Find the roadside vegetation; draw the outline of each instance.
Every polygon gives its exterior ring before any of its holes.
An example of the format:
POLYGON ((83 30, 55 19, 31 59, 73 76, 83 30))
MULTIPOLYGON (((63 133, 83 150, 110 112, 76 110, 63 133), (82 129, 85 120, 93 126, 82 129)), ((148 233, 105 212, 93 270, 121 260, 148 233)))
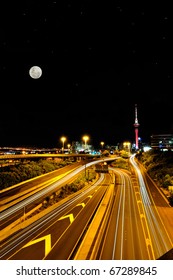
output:
POLYGON ((42 204, 42 208, 46 208, 52 205, 65 198, 71 194, 75 193, 91 183, 96 179, 97 175, 94 169, 92 167, 87 170, 88 171, 85 175, 85 172, 83 172, 78 176, 76 180, 69 184, 65 184, 61 189, 56 192, 52 193, 51 195, 46 197, 46 198, 42 204))
MULTIPOLYGON (((45 174, 71 164, 73 162, 69 160, 64 161, 60 159, 61 160, 48 160, 28 161, 24 163, 19 163, 15 165, 12 165, 1 167, 0 172, 0 190, 4 189, 19 183, 38 176, 45 174)), ((58 190, 47 196, 42 203, 42 206, 31 213, 27 218, 27 219, 33 216, 43 210, 72 194, 80 190, 86 186, 92 183, 92 181, 96 179, 97 175, 94 168, 91 167, 79 174, 79 175, 71 184, 66 184, 58 190)))
POLYGON ((72 163, 69 159, 64 161, 60 159, 61 160, 47 160, 41 159, 37 161, 27 161, 22 163, 18 163, 14 165, 10 165, 1 167, 0 170, 0 190, 4 189, 17 184, 26 180, 42 175, 55 170, 63 167, 72 163))
MULTIPOLYGON (((28 160, 21 162, 16 162, 15 164, 5 165, 1 165, 0 172, 0 190, 7 188, 25 181, 36 177, 53 171, 73 163, 70 159, 63 160, 61 159, 41 159, 37 161, 28 161, 28 160)), ((86 180, 93 180, 96 175, 95 171, 93 170, 88 170, 90 171, 86 174, 82 176, 83 178, 80 175, 78 178, 73 185, 73 186, 68 187, 66 186, 62 191, 64 194, 68 192, 69 192, 69 188, 73 189, 74 192, 76 188, 77 189, 80 189, 81 185, 83 185, 84 184, 86 180)), ((103 156, 109 156, 109 152, 105 150, 103 156)), ((125 164, 123 159, 121 165, 122 168, 126 168, 125 164)))
POLYGON ((119 168, 123 169, 128 170, 130 171, 129 167, 129 163, 128 159, 122 158, 121 157, 115 160, 115 161, 111 163, 111 166, 115 168, 119 168))
MULTIPOLYGON (((173 151, 167 151, 165 152, 152 149, 146 152, 141 152, 136 155, 136 157, 146 169, 146 170, 150 177, 154 180, 157 185, 163 192, 167 197, 169 201, 171 206, 173 206, 173 151)), ((20 162, 14 165, 1 166, 0 171, 0 190, 7 188, 29 179, 45 174, 63 167, 72 163, 69 159, 63 161, 62 159, 54 160, 45 160, 41 159, 37 161, 28 161, 20 163, 20 162)), ((97 175, 93 167, 88 170, 86 175, 84 172, 78 176, 78 177, 73 183, 66 185, 57 193, 51 194, 53 195, 45 200, 44 204, 45 206, 53 203, 65 197, 70 194, 79 190, 85 186, 86 184, 95 180, 97 175)), ((129 166, 127 153, 124 151, 122 151, 117 154, 121 157, 111 163, 111 166, 128 170, 130 171, 129 166)), ((108 156, 110 152, 106 151, 102 156, 108 156)))
POLYGON ((151 149, 152 150, 150 150, 146 152, 142 152, 136 155, 136 157, 142 164, 146 169, 146 170, 150 177, 154 180, 157 185, 162 191, 168 199, 171 206, 173 206, 173 151, 163 151, 151 149))

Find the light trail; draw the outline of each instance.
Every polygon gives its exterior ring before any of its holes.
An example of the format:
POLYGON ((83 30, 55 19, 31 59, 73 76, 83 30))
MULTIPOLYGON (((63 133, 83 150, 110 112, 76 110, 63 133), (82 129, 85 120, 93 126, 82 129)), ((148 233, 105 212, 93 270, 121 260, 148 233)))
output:
POLYGON ((130 157, 130 161, 134 168, 138 176, 139 186, 141 196, 145 213, 146 217, 146 221, 149 235, 151 240, 151 245, 153 249, 153 254, 154 258, 157 258, 165 252, 166 252, 171 249, 168 241, 169 237, 166 232, 164 227, 162 226, 163 224, 157 211, 156 207, 154 203, 151 199, 150 197, 140 169, 135 161, 135 155, 134 155, 130 157))
POLYGON ((117 170, 117 172, 121 178, 122 184, 122 188, 120 190, 120 198, 118 207, 118 211, 116 221, 116 225, 114 241, 113 249, 112 254, 112 259, 114 259, 117 242, 120 242, 121 245, 119 246, 121 247, 120 254, 120 259, 122 259, 123 251, 123 236, 121 236, 121 240, 118 240, 117 236, 118 236, 119 223, 121 223, 121 232, 123 235, 124 221, 124 210, 125 194, 124 188, 125 186, 125 181, 124 177, 121 172, 118 172, 117 170), (120 211, 121 207, 123 209, 122 220, 120 219, 120 215, 121 209, 120 211))
POLYGON ((109 169, 116 175, 115 192, 114 201, 108 222, 105 229, 102 242, 102 247, 98 255, 99 259, 125 260, 130 259, 149 259, 149 253, 147 249, 147 245, 145 242, 145 236, 139 209, 138 206, 139 192, 134 185, 131 178, 130 173, 124 170, 110 167, 109 169))
POLYGON ((48 187, 34 194, 22 201, 13 206, 8 209, 1 212, 0 217, 0 221, 4 219, 13 214, 19 210, 25 207, 36 200, 40 198, 48 193, 52 191, 59 186, 66 183, 66 181, 70 179, 84 170, 88 167, 95 164, 100 163, 98 162, 109 161, 114 159, 116 158, 103 158, 105 159, 93 161, 82 166, 81 166, 67 175, 60 179, 56 182, 52 184, 48 187))
POLYGON ((48 223, 55 217, 60 214, 60 216, 62 212, 70 206, 82 199, 88 193, 95 189, 97 186, 101 184, 101 183, 104 179, 104 175, 102 173, 101 175, 97 182, 96 182, 88 188, 83 191, 77 195, 65 202, 47 215, 41 218, 33 224, 32 224, 22 231, 22 235, 20 232, 14 236, 14 240, 13 241, 13 236, 10 240, 10 244, 5 245, 5 249, 0 251, 0 258, 2 258, 13 250, 21 244, 26 240, 28 239, 28 236, 32 236, 33 232, 35 235, 37 231, 43 228, 45 228, 48 223))

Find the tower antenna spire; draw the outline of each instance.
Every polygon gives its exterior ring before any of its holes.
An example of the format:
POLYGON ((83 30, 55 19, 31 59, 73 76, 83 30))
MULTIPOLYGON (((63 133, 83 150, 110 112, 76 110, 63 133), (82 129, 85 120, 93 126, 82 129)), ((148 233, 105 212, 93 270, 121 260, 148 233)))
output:
POLYGON ((135 141, 136 149, 137 151, 139 147, 138 146, 138 128, 139 126, 137 114, 137 104, 135 104, 135 121, 134 125, 135 129, 135 141))

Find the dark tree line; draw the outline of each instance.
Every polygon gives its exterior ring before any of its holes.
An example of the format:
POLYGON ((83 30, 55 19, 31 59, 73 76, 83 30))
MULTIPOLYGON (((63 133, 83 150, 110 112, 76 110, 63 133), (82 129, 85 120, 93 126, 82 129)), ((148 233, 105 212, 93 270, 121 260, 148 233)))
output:
POLYGON ((19 183, 21 182, 35 177, 55 170, 65 166, 71 163, 69 160, 64 161, 46 160, 42 160, 36 161, 30 161, 25 163, 21 163, 14 165, 5 166, 0 168, 0 190, 4 189, 19 183))

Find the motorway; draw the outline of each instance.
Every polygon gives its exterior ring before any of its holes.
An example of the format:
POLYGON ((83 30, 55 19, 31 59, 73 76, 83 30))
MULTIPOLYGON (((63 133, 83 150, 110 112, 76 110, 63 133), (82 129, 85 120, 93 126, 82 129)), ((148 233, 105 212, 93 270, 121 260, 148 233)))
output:
POLYGON ((140 200, 138 202, 141 208, 141 211, 143 211, 144 215, 142 220, 145 221, 148 233, 147 242, 151 243, 154 259, 157 259, 164 254, 173 248, 173 237, 172 224, 168 222, 170 218, 173 222, 173 208, 169 204, 167 200, 155 184, 148 175, 142 166, 139 165, 135 160, 134 156, 130 159, 133 166, 137 177, 138 177, 139 189, 140 200))
POLYGON ((11 238, 6 240, 3 244, 3 249, 0 254, 2 260, 3 259, 68 259, 75 249, 82 236, 82 234, 92 218, 109 185, 110 177, 109 175, 105 176, 101 175, 99 180, 92 187, 92 185, 70 199, 68 199, 62 203, 47 215, 37 221, 11 238))
MULTIPOLYGON (((6 220, 14 214, 15 216, 17 212, 22 209, 22 213, 23 215, 23 210, 30 206, 30 205, 37 204, 41 201, 47 196, 61 188, 63 185, 68 183, 74 180, 82 171, 86 170, 86 168, 91 166, 97 163, 103 162, 103 159, 99 160, 93 161, 84 161, 74 164, 65 167, 49 173, 30 180, 24 182, 4 190, 0 191, 0 212, 1 230, 3 226, 1 222, 6 220)), ((115 158, 105 158, 104 161, 111 161, 115 158)))
MULTIPOLYGON (((162 204, 166 203, 165 199, 159 192, 157 188, 151 187, 152 182, 149 182, 146 175, 136 163, 134 157, 131 157, 130 163, 133 167, 134 173, 117 168, 109 167, 109 173, 101 173, 97 181, 73 195, 59 202, 54 209, 27 226, 26 228, 22 228, 1 243, 0 252, 0 259, 7 259, 11 260, 22 259, 42 259, 46 260, 59 259, 93 259, 109 260, 113 259, 122 260, 134 260, 138 259, 147 260, 157 259, 162 255, 173 247, 168 228, 158 210, 156 203, 162 204), (153 197, 158 197, 154 201, 153 197)), ((64 183, 71 178, 72 174, 75 175, 82 171, 87 166, 80 166, 74 171, 61 178, 58 182, 64 183)), ((2 212, 4 220, 17 210, 14 206, 2 212)), ((29 198, 20 203, 28 204, 32 202, 29 198)), ((167 203, 164 207, 170 208, 167 203)), ((88 164, 92 166, 93 162, 88 164)))
POLYGON ((50 188, 55 190, 61 187, 59 180, 71 172, 82 166, 81 161, 80 163, 76 163, 69 166, 64 167, 54 171, 23 182, 0 191, 0 222, 1 220, 0 229, 5 228, 9 224, 23 216, 25 210, 25 214, 36 205, 43 201, 44 197, 48 195, 50 188))
POLYGON ((101 249, 98 253, 96 258, 105 260, 108 259, 130 260, 145 259, 153 259, 153 256, 150 256, 150 250, 146 243, 145 233, 143 228, 138 206, 137 199, 133 184, 130 176, 126 171, 114 169, 113 171, 116 176, 116 194, 113 205, 111 214, 108 220, 103 237, 101 249))

